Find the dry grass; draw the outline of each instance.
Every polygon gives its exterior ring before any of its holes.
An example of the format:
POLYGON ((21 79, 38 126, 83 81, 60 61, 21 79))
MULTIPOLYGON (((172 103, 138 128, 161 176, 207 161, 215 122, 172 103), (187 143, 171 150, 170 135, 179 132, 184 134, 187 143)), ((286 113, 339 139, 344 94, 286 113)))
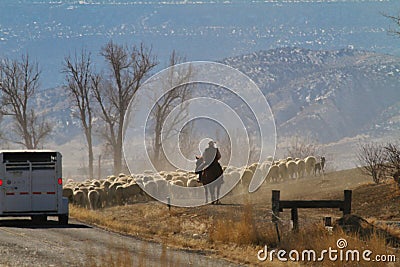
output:
POLYGON ((353 192, 353 199, 354 199, 352 204, 354 213, 358 214, 365 217, 372 217, 381 220, 400 220, 400 206, 397 204, 400 203, 400 190, 393 180, 388 180, 387 182, 379 184, 375 184, 371 183, 359 188, 353 192))
POLYGON ((311 249, 317 252, 317 258, 319 257, 321 251, 329 249, 329 247, 338 251, 338 260, 334 261, 329 260, 328 254, 324 256, 325 261, 318 262, 317 266, 386 266, 388 263, 367 262, 362 260, 361 256, 360 262, 350 260, 349 262, 345 261, 346 250, 357 250, 361 252, 367 249, 373 251, 373 255, 380 255, 397 254, 397 258, 399 257, 399 253, 393 248, 388 247, 385 242, 385 238, 375 233, 368 238, 363 240, 355 233, 352 234, 346 233, 340 228, 332 232, 329 231, 321 225, 311 225, 300 230, 296 233, 286 233, 282 238, 279 248, 289 251, 294 250, 298 251, 309 250, 311 249), (346 239, 348 246, 343 249, 337 248, 337 241, 340 239, 346 239), (340 250, 344 251, 343 261, 340 260, 340 250))
POLYGON ((241 246, 250 245, 259 245, 266 244, 274 246, 277 244, 277 237, 273 225, 271 224, 266 228, 262 229, 258 229, 253 212, 253 205, 247 204, 242 207, 242 213, 238 221, 233 218, 220 218, 214 219, 209 234, 209 240, 214 243, 221 243, 230 244, 230 243, 241 246))
MULTIPOLYGON (((266 245, 270 248, 290 250, 313 249, 317 252, 330 247, 336 248, 336 241, 340 238, 345 238, 349 245, 348 249, 370 250, 377 254, 395 254, 400 258, 399 251, 388 246, 384 237, 375 234, 363 240, 355 234, 348 234, 340 230, 329 232, 322 226, 322 218, 331 212, 333 217, 340 216, 339 211, 305 210, 299 210, 300 230, 296 233, 287 230, 289 216, 287 211, 283 212, 281 217, 284 225, 280 225, 281 240, 279 244, 275 227, 270 221, 270 196, 271 187, 267 186, 258 191, 245 203, 236 203, 232 197, 223 199, 224 205, 210 205, 192 208, 180 208, 174 207, 170 210, 164 205, 158 202, 139 203, 120 207, 116 207, 95 211, 70 207, 71 217, 111 230, 130 235, 143 239, 155 241, 163 244, 163 250, 160 257, 160 263, 171 261, 171 256, 167 252, 166 246, 171 247, 189 249, 207 254, 216 255, 234 262, 251 265, 289 266, 278 261, 260 263, 257 258, 257 252, 266 245)), ((399 207, 400 195, 397 188, 393 188, 391 183, 376 185, 369 184, 360 186, 360 182, 365 178, 352 171, 346 172, 340 171, 337 175, 331 174, 326 175, 324 182, 315 186, 318 177, 312 181, 305 180, 295 188, 290 187, 291 192, 287 194, 289 186, 280 185, 284 199, 341 199, 343 195, 343 189, 353 189, 353 211, 365 218, 374 217, 376 222, 386 218, 399 218, 400 211, 399 207), (342 177, 354 175, 355 179, 343 182, 342 177), (361 204, 369 201, 370 206, 361 204), (384 213, 378 213, 384 207, 384 213)), ((375 264, 368 265, 362 264, 325 261, 317 264, 300 262, 301 265, 320 266, 380 266, 375 264)), ((111 263, 109 258, 104 265, 115 266, 130 266, 129 254, 113 260, 119 264, 111 263)), ((394 235, 398 234, 398 228, 390 227, 385 227, 388 232, 394 235)), ((139 259, 139 266, 146 266, 146 260, 144 254, 139 259)), ((173 266, 172 262, 163 266, 173 266)))
POLYGON ((131 225, 119 220, 115 217, 109 218, 105 213, 99 212, 89 210, 71 205, 70 204, 69 210, 70 208, 70 213, 71 217, 75 218, 89 224, 102 227, 103 228, 126 234, 132 234, 137 233, 142 229, 135 226, 136 225, 131 225))

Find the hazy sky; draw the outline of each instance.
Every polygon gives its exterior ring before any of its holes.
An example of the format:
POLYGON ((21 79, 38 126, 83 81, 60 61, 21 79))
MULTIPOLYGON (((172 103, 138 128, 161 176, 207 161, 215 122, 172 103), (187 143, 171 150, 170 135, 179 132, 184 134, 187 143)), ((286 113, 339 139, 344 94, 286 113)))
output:
MULTIPOLYGON (((165 67, 166 60, 173 49, 190 60, 220 60, 226 57, 236 56, 257 51, 289 46, 329 50, 349 47, 357 49, 400 55, 399 40, 388 34, 388 30, 396 26, 381 14, 397 14, 400 9, 399 1, 366 0, 360 1, 353 0, 255 1, 234 0, 230 1, 196 1, 196 5, 188 1, 107 1, 21 1, 7 0, 0 2, 0 56, 18 57, 23 53, 28 53, 38 61, 43 70, 42 83, 44 87, 53 87, 63 82, 63 77, 60 72, 63 58, 74 51, 86 48, 96 56, 103 45, 110 40, 127 44, 137 44, 142 42, 151 47, 161 63, 159 68, 165 67)), ((97 58, 100 65, 102 59, 97 58)))

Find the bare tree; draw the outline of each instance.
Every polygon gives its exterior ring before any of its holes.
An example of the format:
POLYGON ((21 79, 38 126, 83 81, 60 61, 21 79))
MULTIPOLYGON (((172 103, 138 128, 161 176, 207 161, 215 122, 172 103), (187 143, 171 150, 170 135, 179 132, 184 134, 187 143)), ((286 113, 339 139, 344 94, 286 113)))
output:
POLYGON ((93 111, 92 102, 93 98, 91 89, 93 72, 92 67, 91 54, 82 49, 80 56, 75 53, 74 57, 69 56, 64 59, 64 63, 63 72, 65 73, 66 89, 69 92, 71 104, 76 108, 78 112, 74 114, 80 121, 84 132, 88 148, 88 161, 89 177, 92 178, 94 177, 93 163, 94 159, 93 150, 93 138, 92 134, 93 124, 93 111))
POLYGON ((386 173, 386 169, 385 150, 383 146, 379 144, 370 142, 372 143, 360 144, 358 145, 358 149, 357 158, 360 165, 357 167, 365 174, 371 176, 375 183, 379 183, 384 177, 386 173))
POLYGON ((385 151, 385 157, 387 164, 387 174, 393 177, 393 178, 399 187, 400 187, 400 148, 398 144, 389 143, 384 147, 385 151))
POLYGON ((193 121, 191 121, 186 124, 181 130, 179 137, 179 146, 181 150, 183 155, 187 158, 193 160, 198 151, 198 142, 199 138, 197 132, 196 134, 195 129, 193 121))
POLYGON ((300 158, 305 158, 308 156, 315 155, 319 152, 317 142, 310 136, 300 137, 302 136, 295 135, 290 139, 288 147, 286 149, 286 155, 287 157, 300 158))
POLYGON ((2 94, 2 104, 1 111, 2 115, 8 115, 13 117, 12 137, 6 137, 6 139, 15 143, 20 144, 29 149, 36 149, 45 139, 50 133, 52 129, 48 121, 38 115, 29 104, 39 85, 40 72, 37 62, 30 62, 28 55, 23 55, 20 61, 16 60, 4 59, 0 62, 0 90, 2 94))
MULTIPOLYGON (((175 134, 179 134, 175 126, 184 120, 188 114, 187 106, 184 102, 190 98, 190 85, 184 83, 189 80, 191 73, 190 67, 186 73, 180 73, 181 75, 177 80, 174 76, 175 69, 174 66, 184 61, 184 58, 177 55, 175 51, 173 51, 169 59, 169 66, 167 78, 168 78, 163 85, 169 91, 160 99, 154 99, 155 103, 154 107, 150 115, 150 120, 152 120, 154 125, 154 131, 152 149, 153 157, 152 155, 153 161, 157 168, 165 168, 166 160, 162 146, 162 137, 166 140, 175 134), (177 117, 176 115, 167 126, 164 123, 171 111, 179 105, 180 110, 177 117), (180 85, 179 88, 175 86, 180 85)), ((189 133, 185 133, 186 137, 189 133)))
POLYGON ((400 170, 400 149, 399 145, 391 143, 388 143, 385 147, 384 145, 385 153, 385 161, 387 162, 387 166, 390 171, 391 172, 395 172, 400 170))
POLYGON ((222 156, 220 160, 223 165, 228 165, 230 157, 231 157, 231 141, 230 137, 227 132, 222 132, 221 134, 221 129, 219 128, 217 128, 215 132, 215 139, 217 143, 219 149, 222 156))
POLYGON ((108 66, 109 74, 108 79, 104 79, 102 75, 98 74, 92 77, 92 91, 101 111, 101 118, 105 123, 106 127, 102 133, 102 135, 111 147, 113 152, 114 168, 114 173, 119 173, 122 168, 122 154, 124 119, 130 102, 153 67, 157 65, 155 57, 153 57, 150 49, 147 49, 142 43, 139 47, 135 46, 131 48, 116 44, 111 41, 101 48, 101 54, 104 58, 108 66))

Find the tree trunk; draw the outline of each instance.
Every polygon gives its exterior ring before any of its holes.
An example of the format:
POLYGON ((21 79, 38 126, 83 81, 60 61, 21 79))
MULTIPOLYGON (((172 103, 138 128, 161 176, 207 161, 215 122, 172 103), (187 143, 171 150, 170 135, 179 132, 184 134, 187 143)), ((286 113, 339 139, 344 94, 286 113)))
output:
POLYGON ((121 172, 122 168, 122 148, 123 130, 123 126, 124 114, 122 111, 121 113, 118 126, 118 127, 116 147, 114 149, 114 172, 117 174, 121 172))
POLYGON ((98 162, 98 178, 99 180, 102 179, 101 166, 101 155, 99 155, 98 162))
POLYGON ((88 160, 89 174, 89 179, 93 179, 94 177, 93 161, 94 161, 93 149, 92 140, 91 136, 90 136, 87 141, 88 143, 88 160))
POLYGON ((121 160, 122 160, 120 148, 119 150, 118 147, 114 147, 114 174, 117 175, 121 172, 121 160))

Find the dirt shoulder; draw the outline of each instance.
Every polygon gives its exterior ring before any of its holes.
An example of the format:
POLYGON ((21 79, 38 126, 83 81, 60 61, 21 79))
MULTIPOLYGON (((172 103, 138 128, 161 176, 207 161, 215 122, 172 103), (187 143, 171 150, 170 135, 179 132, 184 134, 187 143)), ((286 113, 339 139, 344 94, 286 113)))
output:
MULTIPOLYGON (((399 190, 390 183, 378 185, 371 184, 369 178, 361 174, 356 169, 329 173, 323 176, 277 184, 265 184, 256 192, 252 194, 238 191, 235 195, 230 195, 224 198, 221 205, 209 205, 191 208, 172 207, 170 210, 166 205, 153 201, 109 208, 98 211, 88 211, 71 207, 71 216, 91 224, 122 233, 132 235, 141 239, 155 241, 171 247, 195 251, 204 254, 226 259, 232 262, 248 265, 258 265, 257 252, 266 244, 276 244, 276 232, 274 226, 271 222, 271 190, 281 190, 281 199, 343 199, 343 189, 353 189, 353 199, 352 212, 367 218, 371 217, 381 220, 400 218, 399 202, 400 198, 399 190)), ((322 221, 323 217, 330 216, 335 219, 341 217, 341 211, 330 209, 309 209, 299 211, 300 226, 322 221)), ((290 226, 290 210, 281 213, 281 231, 287 231, 290 226)))

